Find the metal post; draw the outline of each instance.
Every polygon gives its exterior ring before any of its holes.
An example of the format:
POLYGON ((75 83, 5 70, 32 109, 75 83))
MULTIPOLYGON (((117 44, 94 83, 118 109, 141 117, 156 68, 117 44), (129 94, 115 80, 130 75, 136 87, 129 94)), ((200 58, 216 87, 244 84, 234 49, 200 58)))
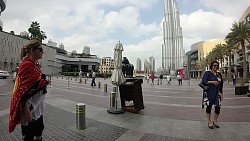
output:
POLYGON ((98 88, 102 87, 101 86, 101 82, 98 82, 98 88))
POLYGON ((115 92, 111 92, 110 95, 110 107, 115 107, 116 105, 116 93, 115 92))
POLYGON ((49 87, 51 88, 52 87, 51 82, 52 84, 51 77, 50 75, 49 80, 49 87))
POLYGON ((63 75, 62 78, 63 80, 63 75))
POLYGON ((86 79, 84 79, 84 83, 86 84, 86 79))
POLYGON ((107 84, 104 84, 104 92, 107 92, 107 84))
POLYGON ((159 78, 157 81, 157 85, 159 85, 159 78))
MULTIPOLYGON (((69 78, 68 78, 68 89, 70 89, 70 86, 69 86, 69 78)), ((69 77, 69 76, 68 76, 69 77)), ((66 77, 67 78, 67 77, 66 77)))
POLYGON ((115 92, 117 92, 117 87, 115 86, 113 86, 113 92, 117 93, 115 92))
POLYGON ((76 127, 78 130, 82 130, 86 128, 85 115, 85 104, 83 103, 77 103, 76 106, 76 127))

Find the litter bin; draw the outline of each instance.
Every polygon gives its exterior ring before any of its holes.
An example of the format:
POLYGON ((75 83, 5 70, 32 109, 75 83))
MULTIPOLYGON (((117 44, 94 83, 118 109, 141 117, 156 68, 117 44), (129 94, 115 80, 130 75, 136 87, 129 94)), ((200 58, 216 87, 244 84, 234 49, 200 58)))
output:
POLYGON ((133 79, 129 78, 131 79, 126 79, 126 82, 125 82, 119 86, 120 93, 121 105, 122 107, 128 111, 137 113, 141 110, 144 109, 144 105, 142 93, 142 89, 141 85, 143 82, 143 80, 141 79, 133 79), (126 107, 125 102, 126 101, 133 101, 133 106, 126 107))

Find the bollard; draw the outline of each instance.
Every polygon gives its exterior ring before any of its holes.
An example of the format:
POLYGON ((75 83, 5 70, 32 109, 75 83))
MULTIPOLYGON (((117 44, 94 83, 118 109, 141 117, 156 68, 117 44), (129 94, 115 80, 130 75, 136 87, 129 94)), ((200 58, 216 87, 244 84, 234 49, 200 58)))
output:
POLYGON ((115 107, 116 101, 116 93, 115 92, 111 92, 110 95, 110 107, 115 107))
POLYGON ((159 85, 159 78, 157 81, 157 85, 159 85))
POLYGON ((104 84, 104 92, 107 92, 107 84, 104 84))
POLYGON ((57 78, 58 80, 58 75, 57 78))
POLYGON ((72 76, 71 79, 72 81, 72 76))
MULTIPOLYGON (((69 75, 68 78, 68 89, 70 89, 69 82, 69 75)), ((66 78, 67 78, 67 77, 66 76, 66 78)))
POLYGON ((85 104, 83 103, 77 103, 76 106, 76 127, 78 130, 82 130, 86 128, 85 115, 85 104))
POLYGON ((62 78, 63 80, 63 75, 62 78))
POLYGON ((102 87, 101 86, 101 82, 98 82, 98 88, 102 87))
POLYGON ((51 82, 52 84, 51 77, 50 75, 49 80, 49 87, 51 88, 52 87, 51 82))
POLYGON ((84 79, 84 83, 86 84, 86 79, 84 79))

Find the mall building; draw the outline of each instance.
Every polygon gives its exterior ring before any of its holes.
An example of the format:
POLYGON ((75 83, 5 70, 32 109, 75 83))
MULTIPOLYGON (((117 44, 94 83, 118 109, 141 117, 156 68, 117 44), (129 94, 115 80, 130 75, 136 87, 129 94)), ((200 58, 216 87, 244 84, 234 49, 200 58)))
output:
MULTIPOLYGON (((226 41, 222 40, 217 39, 213 40, 203 41, 195 43, 191 46, 191 50, 186 53, 186 62, 187 66, 186 70, 189 74, 188 78, 189 77, 194 78, 198 78, 202 77, 202 71, 199 66, 199 65, 202 61, 207 56, 209 52, 211 52, 214 47, 215 49, 215 45, 219 43, 223 44, 226 41)), ((238 49, 237 51, 232 54, 231 59, 232 57, 231 66, 231 72, 235 72, 239 78, 243 76, 243 56, 242 49, 238 49)), ((250 61, 250 46, 248 42, 246 40, 245 45, 246 57, 247 61, 248 77, 250 77, 250 71, 249 73, 250 67, 249 63, 250 61)), ((229 65, 228 57, 225 57, 223 62, 220 62, 221 72, 226 76, 228 71, 229 65)), ((242 22, 242 21, 250 23, 250 6, 249 6, 244 13, 243 13, 238 22, 242 22)), ((207 66, 206 70, 210 70, 207 66)))
MULTIPOLYGON (((39 61, 41 65, 41 67, 44 73, 50 75, 57 75, 61 73, 63 65, 68 65, 69 67, 69 71, 74 72, 79 72, 80 68, 83 72, 90 72, 91 70, 98 71, 99 71, 100 60, 96 55, 92 55, 83 53, 78 54, 75 52, 69 53, 65 50, 63 44, 59 45, 59 47, 51 46, 51 42, 50 44, 43 44, 44 51, 43 58, 39 61)), ((20 65, 21 61, 20 56, 21 48, 29 42, 29 40, 25 39, 13 34, 2 31, 0 31, 0 67, 2 70, 6 70, 10 72, 20 65)))

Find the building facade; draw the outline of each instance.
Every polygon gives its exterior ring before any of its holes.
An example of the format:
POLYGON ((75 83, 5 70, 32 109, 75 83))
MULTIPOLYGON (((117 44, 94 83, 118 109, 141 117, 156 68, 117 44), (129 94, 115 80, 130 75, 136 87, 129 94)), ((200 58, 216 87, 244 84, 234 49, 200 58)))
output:
POLYGON ((164 0, 164 13, 163 32, 163 36, 164 42, 162 46, 162 68, 169 72, 175 70, 179 69, 183 67, 184 50, 183 49, 183 40, 182 29, 180 26, 180 22, 178 4, 176 0, 164 0))
POLYGON ((139 58, 137 58, 137 59, 136 63, 137 61, 136 66, 136 71, 142 71, 141 66, 141 59, 139 58))
POLYGON ((151 57, 149 57, 150 71, 156 72, 155 71, 155 59, 152 55, 151 57))
MULTIPOLYGON (((61 47, 62 48, 51 46, 50 46, 43 44, 44 51, 43 58, 39 61, 41 66, 41 68, 45 74, 50 75, 56 75, 61 73, 62 71, 62 67, 67 64, 70 68, 69 72, 70 71, 77 72, 82 68, 83 72, 88 72, 92 70, 98 71, 100 63, 100 60, 96 55, 82 56, 77 55, 75 56, 68 55, 68 52, 61 47)), ((29 40, 22 38, 12 34, 6 32, 0 31, 0 68, 9 72, 13 71, 17 66, 18 68, 21 62, 20 56, 21 48, 29 42, 29 40)))
POLYGON ((113 59, 110 57, 103 57, 102 56, 100 65, 99 69, 100 73, 106 73, 111 74, 114 69, 114 59, 113 59))

